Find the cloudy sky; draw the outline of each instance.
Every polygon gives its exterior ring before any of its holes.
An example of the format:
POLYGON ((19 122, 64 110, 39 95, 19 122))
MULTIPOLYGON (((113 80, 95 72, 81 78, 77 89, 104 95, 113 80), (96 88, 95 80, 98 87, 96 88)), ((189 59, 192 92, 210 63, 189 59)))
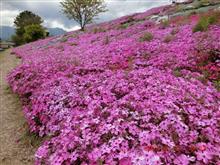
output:
MULTIPOLYGON (((61 11, 60 0, 0 0, 0 25, 13 26, 14 19, 20 12, 25 10, 29 10, 42 17, 44 21, 44 26, 49 27, 58 27, 68 31, 78 28, 77 23, 73 20, 69 20, 61 11)), ((100 14, 97 20, 94 21, 98 23, 110 20, 129 14, 138 12, 142 12, 148 9, 159 6, 169 4, 171 0, 106 0, 106 3, 108 11, 104 13, 100 14)))

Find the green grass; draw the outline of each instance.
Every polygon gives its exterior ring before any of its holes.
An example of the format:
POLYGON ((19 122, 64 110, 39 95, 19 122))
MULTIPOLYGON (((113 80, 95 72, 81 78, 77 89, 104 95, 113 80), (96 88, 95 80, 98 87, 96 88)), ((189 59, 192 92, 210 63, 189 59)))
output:
POLYGON ((214 80, 214 85, 217 90, 220 91, 220 80, 216 80, 215 82, 214 80))
POLYGON ((169 27, 170 22, 168 21, 170 20, 164 19, 163 19, 160 24, 160 28, 164 29, 168 27, 169 27))
POLYGON ((166 36, 163 41, 166 43, 168 43, 172 41, 174 39, 174 35, 170 35, 170 34, 166 36))
POLYGON ((194 32, 198 32, 198 31, 202 32, 207 31, 209 27, 211 24, 215 24, 218 20, 218 16, 216 15, 212 15, 210 16, 205 16, 201 17, 197 24, 194 26, 193 31, 194 32))
POLYGON ((148 32, 147 32, 142 36, 140 37, 140 41, 143 42, 148 41, 149 43, 152 39, 153 40, 154 37, 152 33, 148 32))
POLYGON ((97 27, 93 29, 93 33, 96 34, 97 33, 106 32, 106 29, 105 29, 101 27, 97 27))
POLYGON ((181 77, 182 76, 181 69, 179 68, 175 68, 173 71, 173 75, 177 77, 181 77))

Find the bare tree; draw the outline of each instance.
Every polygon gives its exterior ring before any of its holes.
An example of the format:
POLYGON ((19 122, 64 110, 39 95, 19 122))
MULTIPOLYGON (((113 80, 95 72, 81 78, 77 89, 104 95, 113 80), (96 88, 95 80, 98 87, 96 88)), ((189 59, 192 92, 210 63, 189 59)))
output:
POLYGON ((104 12, 106 11, 106 7, 103 0, 63 0, 63 2, 61 2, 62 7, 62 11, 66 14, 69 19, 73 19, 78 23, 80 24, 81 30, 84 30, 86 24, 92 23, 93 20, 99 13, 104 12))

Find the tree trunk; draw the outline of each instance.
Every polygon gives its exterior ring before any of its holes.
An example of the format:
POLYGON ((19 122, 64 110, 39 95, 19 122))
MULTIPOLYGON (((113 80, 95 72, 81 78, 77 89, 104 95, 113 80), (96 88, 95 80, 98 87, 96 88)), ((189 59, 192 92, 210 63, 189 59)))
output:
POLYGON ((85 30, 85 26, 83 26, 85 25, 81 26, 81 31, 84 31, 85 30))

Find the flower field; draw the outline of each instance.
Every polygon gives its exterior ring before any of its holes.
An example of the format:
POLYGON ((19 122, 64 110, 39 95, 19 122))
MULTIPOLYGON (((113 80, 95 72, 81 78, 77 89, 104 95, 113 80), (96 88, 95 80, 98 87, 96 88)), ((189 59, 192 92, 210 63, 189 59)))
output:
MULTIPOLYGON (((220 164, 220 94, 219 90, 220 76, 220 27, 219 23, 220 17, 216 16, 217 20, 204 31, 193 32, 194 27, 202 16, 194 14, 190 16, 173 18, 167 23, 150 20, 150 16, 166 11, 167 6, 150 10, 144 13, 127 16, 113 21, 91 26, 87 28, 86 32, 77 31, 68 33, 62 36, 52 37, 15 48, 12 52, 22 59, 22 64, 12 71, 8 76, 8 82, 15 93, 19 94, 23 105, 23 111, 31 131, 48 138, 36 152, 36 164, 65 165, 154 165, 167 164, 186 165, 190 164, 201 165, 205 164, 216 165, 220 164)), ((203 17, 209 17, 205 13, 203 17)))

